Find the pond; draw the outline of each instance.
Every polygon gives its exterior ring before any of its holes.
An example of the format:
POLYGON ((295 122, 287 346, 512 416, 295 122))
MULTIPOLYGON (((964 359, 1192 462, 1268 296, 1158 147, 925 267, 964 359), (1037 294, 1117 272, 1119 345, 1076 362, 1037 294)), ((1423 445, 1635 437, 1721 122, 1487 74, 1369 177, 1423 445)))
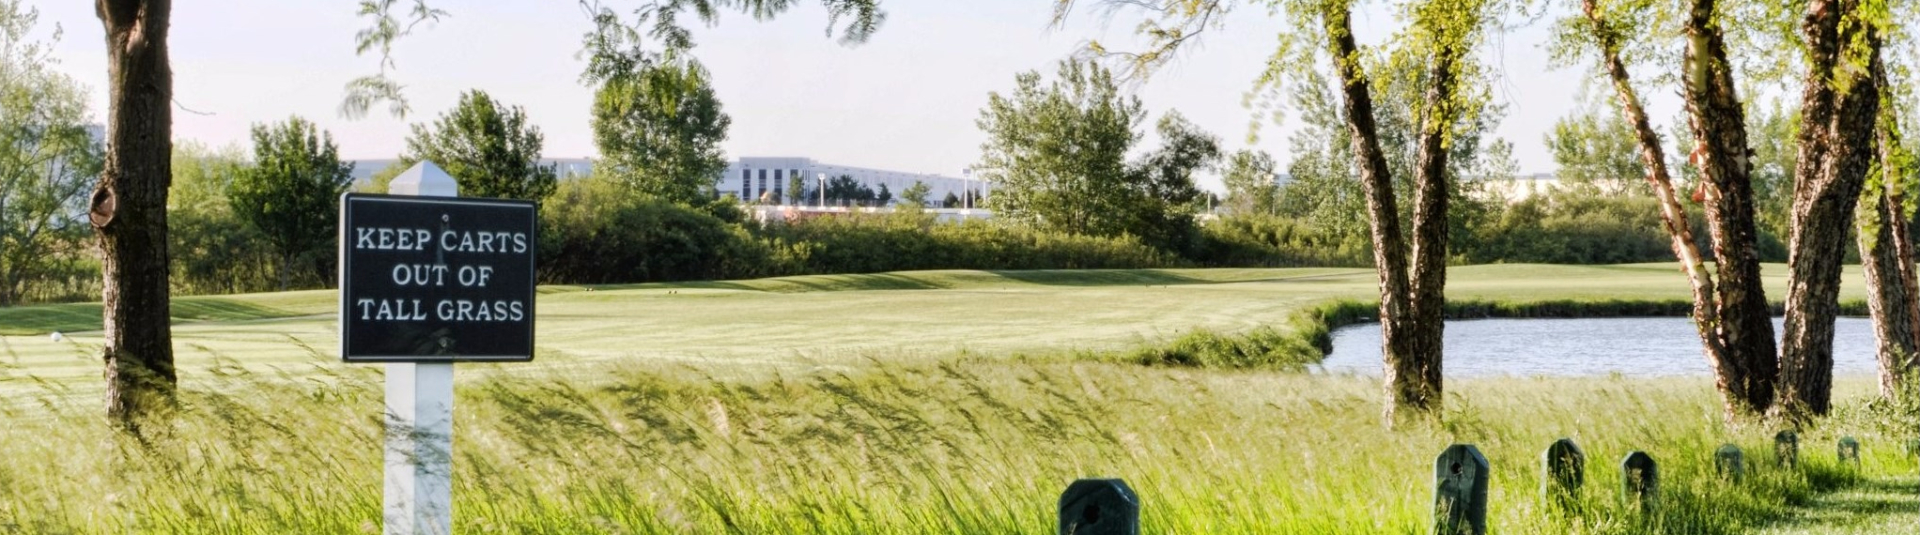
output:
MULTIPOLYGON (((1513 319, 1455 320, 1446 324, 1444 374, 1448 377, 1521 376, 1585 376, 1619 374, 1630 376, 1711 376, 1711 371, 1691 319, 1682 317, 1657 318, 1513 319)), ((1317 370, 1324 373, 1374 375, 1382 374, 1381 337, 1377 322, 1337 328, 1333 333, 1333 350, 1317 370)), ((1863 318, 1841 318, 1836 322, 1834 350, 1836 376, 1870 376, 1876 373, 1875 338, 1870 320, 1863 318)), ((1776 338, 1781 331, 1782 318, 1774 318, 1776 338)))

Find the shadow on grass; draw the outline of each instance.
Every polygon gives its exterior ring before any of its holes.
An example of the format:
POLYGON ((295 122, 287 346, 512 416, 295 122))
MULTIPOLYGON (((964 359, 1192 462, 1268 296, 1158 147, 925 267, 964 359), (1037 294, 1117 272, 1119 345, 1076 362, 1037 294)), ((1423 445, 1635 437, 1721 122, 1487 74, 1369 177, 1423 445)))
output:
MULTIPOLYGON (((0 335, 19 336, 40 335, 56 331, 67 332, 97 331, 102 329, 102 305, 98 303, 68 303, 58 304, 0 308, 0 335)), ((220 297, 188 297, 171 299, 171 315, 174 321, 233 321, 277 318, 298 315, 287 311, 243 300, 220 297)))
POLYGON ((1768 524, 1768 528, 1794 529, 1839 526, 1869 526, 1892 520, 1892 515, 1911 514, 1920 504, 1920 480, 1901 479, 1870 479, 1833 494, 1820 496, 1804 506, 1802 513, 1782 518, 1768 524))
POLYGON ((1113 286, 1211 284, 1220 281, 1201 279, 1165 270, 1050 270, 1028 271, 1000 270, 986 272, 999 277, 1029 284, 1053 286, 1113 286))

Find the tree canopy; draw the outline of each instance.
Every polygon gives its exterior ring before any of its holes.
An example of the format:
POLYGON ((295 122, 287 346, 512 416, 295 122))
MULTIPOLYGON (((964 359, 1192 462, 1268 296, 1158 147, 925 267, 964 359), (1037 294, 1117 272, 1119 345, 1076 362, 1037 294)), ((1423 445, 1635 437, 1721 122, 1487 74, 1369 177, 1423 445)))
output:
POLYGON ((554 166, 540 164, 543 136, 538 127, 527 123, 525 111, 521 106, 508 107, 494 100, 484 91, 472 90, 462 94, 455 108, 442 115, 431 125, 415 124, 406 142, 407 148, 403 161, 408 165, 422 161, 432 161, 457 180, 462 196, 540 200, 554 192, 556 175, 554 166))

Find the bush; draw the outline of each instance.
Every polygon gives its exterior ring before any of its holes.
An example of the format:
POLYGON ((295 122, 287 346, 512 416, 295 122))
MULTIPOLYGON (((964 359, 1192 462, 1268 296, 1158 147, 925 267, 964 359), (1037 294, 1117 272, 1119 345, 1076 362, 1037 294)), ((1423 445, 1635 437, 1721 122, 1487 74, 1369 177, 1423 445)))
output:
POLYGON ((1194 262, 1209 267, 1371 266, 1371 243, 1365 239, 1346 239, 1316 227, 1309 222, 1284 216, 1243 215, 1222 218, 1203 225, 1192 256, 1194 262))
POLYGON ((599 177, 564 182, 541 210, 540 280, 549 283, 607 283, 717 279, 754 274, 751 266, 763 264, 770 256, 742 229, 702 210, 627 194, 621 185, 599 177))

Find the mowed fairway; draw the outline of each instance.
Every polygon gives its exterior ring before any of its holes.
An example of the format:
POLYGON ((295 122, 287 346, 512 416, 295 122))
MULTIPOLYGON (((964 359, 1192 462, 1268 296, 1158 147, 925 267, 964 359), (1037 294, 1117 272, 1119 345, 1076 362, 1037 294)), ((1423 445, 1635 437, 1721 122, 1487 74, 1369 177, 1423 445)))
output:
MULTIPOLYGON (((1277 323, 1304 304, 1335 297, 1368 300, 1378 297, 1371 269, 1275 269, 1013 272, 946 271, 793 277, 745 281, 654 284, 613 287, 544 287, 538 301, 537 359, 534 364, 510 366, 512 374, 561 373, 591 363, 613 361, 666 368, 688 368, 719 377, 769 370, 844 369, 871 360, 934 359, 962 354, 995 357, 1114 351, 1165 339, 1196 328, 1232 333, 1277 323)), ((335 292, 301 292, 176 299, 174 338, 182 375, 189 384, 219 359, 249 368, 298 374, 318 366, 339 366, 335 292)), ((1586 266, 1491 265, 1454 268, 1449 278, 1450 297, 1521 302, 1540 300, 1685 300, 1688 296, 1685 280, 1672 265, 1586 266)), ((0 359, 15 378, 28 375, 86 390, 98 375, 99 316, 97 304, 0 309, 0 359), (68 341, 54 343, 47 333, 62 330, 68 341)), ((1768 266, 1769 294, 1783 294, 1784 268, 1768 266)), ((1860 299, 1862 292, 1851 271, 1842 299, 1860 299)), ((471 377, 499 367, 469 366, 471 377)))
MULTIPOLYGON (((1372 300, 1373 272, 1356 268, 1010 272, 944 271, 603 287, 547 287, 539 299, 538 359, 531 364, 462 365, 456 415, 454 521, 458 533, 778 533, 879 534, 1051 532, 1057 493, 1076 477, 1121 476, 1140 492, 1148 534, 1421 533, 1429 531, 1433 456, 1450 443, 1476 443, 1492 462, 1491 522, 1499 533, 1864 533, 1903 522, 1915 463, 1896 446, 1912 434, 1899 417, 1870 408, 1871 378, 1838 379, 1835 418, 1803 431, 1805 457, 1791 470, 1772 463, 1769 425, 1725 425, 1710 378, 1492 378, 1449 382, 1445 412, 1391 431, 1381 425, 1381 390, 1377 378, 1246 370, 1147 366, 1104 357, 1202 328, 1230 334, 1279 325, 1305 306, 1331 299, 1372 300), (1577 439, 1589 456, 1578 515, 1549 512, 1538 500, 1539 451, 1560 436, 1577 439), (1661 462, 1661 511, 1646 517, 1622 507, 1618 459, 1638 449, 1661 462), (1753 472, 1739 482, 1713 476, 1712 451, 1728 441, 1747 449, 1753 472), (1867 444, 1859 470, 1834 461, 1831 444, 1843 434, 1867 444)), ((148 446, 119 439, 98 415, 97 305, 0 309, 0 379, 11 403, 0 404, 0 533, 378 533, 383 425, 379 367, 338 363, 332 292, 178 299, 174 332, 185 386, 182 413, 148 446)), ((1686 282, 1670 264, 1582 267, 1509 265, 1457 267, 1450 276, 1451 297, 1506 303, 1685 300, 1686 282)), ((1783 270, 1770 265, 1769 292, 1780 296, 1783 270)), ((1858 281, 1848 280, 1843 299, 1862 298, 1858 281)))

